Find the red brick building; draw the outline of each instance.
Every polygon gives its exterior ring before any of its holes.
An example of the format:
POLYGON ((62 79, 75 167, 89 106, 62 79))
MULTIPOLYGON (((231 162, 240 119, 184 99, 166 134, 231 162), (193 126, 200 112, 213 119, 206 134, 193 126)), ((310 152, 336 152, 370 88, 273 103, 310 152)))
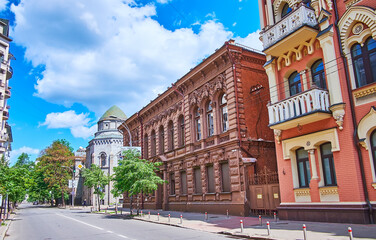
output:
POLYGON ((132 137, 133 146, 141 146, 144 159, 164 162, 159 173, 162 178, 169 181, 153 194, 145 197, 144 207, 149 208, 182 211, 193 211, 225 214, 228 209, 230 214, 248 215, 251 208, 257 210, 256 201, 267 194, 276 197, 258 208, 263 209, 275 209, 279 202, 278 182, 274 180, 273 185, 265 185, 268 192, 262 193, 250 188, 250 183, 256 184, 262 177, 260 173, 270 173, 270 176, 276 176, 276 164, 273 132, 267 127, 268 117, 266 105, 269 99, 268 80, 264 70, 265 56, 257 51, 234 43, 234 41, 229 41, 176 82, 167 90, 131 117, 119 128, 123 133, 125 146, 129 146, 129 135, 125 128, 129 127, 132 137))
POLYGON ((268 75, 271 101, 268 107, 269 115, 269 125, 275 134, 281 196, 281 204, 279 208, 279 218, 284 219, 324 221, 368 223, 375 221, 376 194, 376 44, 376 0, 346 0, 342 1, 322 0, 259 0, 262 31, 261 35, 267 60, 264 66, 268 75))

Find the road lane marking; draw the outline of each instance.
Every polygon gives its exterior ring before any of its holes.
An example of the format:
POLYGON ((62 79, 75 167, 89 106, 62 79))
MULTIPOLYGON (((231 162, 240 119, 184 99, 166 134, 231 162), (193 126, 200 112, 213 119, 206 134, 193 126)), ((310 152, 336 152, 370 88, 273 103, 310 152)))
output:
POLYGON ((56 215, 57 215, 70 219, 75 221, 86 225, 100 230, 104 230, 105 229, 92 225, 87 223, 76 219, 74 218, 69 217, 61 214, 56 213, 56 215))
MULTIPOLYGON (((100 230, 105 231, 107 231, 103 229, 103 228, 95 226, 96 225, 89 224, 85 222, 81 221, 71 217, 66 216, 62 214, 55 213, 55 214, 60 216, 63 217, 70 219, 83 224, 100 230)), ((117 234, 112 231, 107 230, 108 233, 114 234, 122 238, 128 239, 132 239, 130 238, 129 238, 123 235, 119 234, 117 234)))

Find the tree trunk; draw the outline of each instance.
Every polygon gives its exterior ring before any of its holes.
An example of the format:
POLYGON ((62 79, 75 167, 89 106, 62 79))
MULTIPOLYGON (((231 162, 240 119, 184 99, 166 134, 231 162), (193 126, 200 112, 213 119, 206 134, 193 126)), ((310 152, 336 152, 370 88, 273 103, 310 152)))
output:
POLYGON ((130 199, 130 214, 132 215, 133 199, 133 196, 131 196, 130 199))
POLYGON ((100 198, 99 194, 97 194, 98 204, 98 210, 100 213, 100 198))
POLYGON ((3 197, 2 202, 1 206, 2 206, 0 209, 0 223, 2 221, 3 217, 2 218, 3 212, 3 208, 5 199, 3 197))
POLYGON ((62 206, 65 207, 64 193, 63 189, 61 192, 61 194, 62 206))

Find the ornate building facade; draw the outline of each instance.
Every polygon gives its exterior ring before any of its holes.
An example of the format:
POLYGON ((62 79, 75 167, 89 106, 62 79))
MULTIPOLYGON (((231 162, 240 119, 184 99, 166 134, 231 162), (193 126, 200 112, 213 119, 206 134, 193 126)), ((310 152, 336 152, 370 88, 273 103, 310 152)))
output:
POLYGON ((274 130, 281 192, 281 204, 279 208, 280 219, 368 223, 375 221, 376 195, 376 39, 376 0, 345 0, 341 1, 325 0, 259 0, 261 23, 262 30, 261 35, 267 60, 264 67, 268 75, 271 101, 268 107, 270 128, 274 130))
POLYGON ((4 157, 6 161, 9 160, 9 154, 11 150, 12 136, 11 126, 6 122, 9 118, 9 109, 10 107, 7 102, 11 95, 10 89, 9 82, 13 75, 13 70, 10 65, 10 61, 15 58, 13 56, 9 51, 10 43, 12 41, 9 37, 9 20, 5 19, 0 19, 0 82, 0 108, 1 112, 0 117, 0 154, 0 158, 4 157))
MULTIPOLYGON (((145 197, 143 204, 145 208, 216 213, 225 214, 228 209, 230 214, 243 215, 248 215, 251 208, 251 201, 256 201, 256 195, 252 195, 249 186, 250 179, 260 172, 271 172, 276 171, 275 151, 272 131, 267 126, 267 118, 268 86, 267 77, 262 67, 265 62, 265 55, 249 48, 235 44, 234 41, 229 41, 185 75, 145 107, 129 118, 118 128, 123 132, 124 146, 130 146, 127 128, 131 131, 133 146, 141 146, 143 158, 153 161, 159 161, 163 163, 158 173, 163 179, 168 181, 153 194, 145 197)), ((278 185, 273 191, 279 204, 278 185)))
MULTIPOLYGON (((95 136, 89 143, 86 149, 86 156, 85 167, 89 169, 92 164, 99 166, 108 175, 113 175, 113 168, 116 167, 121 156, 121 149, 123 145, 123 137, 118 128, 126 118, 126 116, 122 110, 116 106, 113 106, 105 112, 98 122, 98 130, 95 134, 95 136)), ((98 201, 93 193, 93 189, 88 189, 87 187, 83 187, 83 193, 82 198, 87 200, 87 205, 96 205, 98 201)), ((102 204, 107 205, 114 204, 116 201, 111 192, 112 188, 112 183, 111 183, 104 189, 105 197, 101 203, 102 204)))

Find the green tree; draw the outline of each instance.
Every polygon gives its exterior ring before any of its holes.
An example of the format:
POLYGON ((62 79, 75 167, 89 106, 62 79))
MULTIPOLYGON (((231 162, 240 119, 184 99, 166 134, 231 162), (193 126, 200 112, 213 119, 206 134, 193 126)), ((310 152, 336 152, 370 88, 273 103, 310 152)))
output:
POLYGON ((29 155, 25 153, 21 153, 17 160, 18 161, 14 164, 17 166, 24 166, 29 165, 31 164, 29 155))
POLYGON ((90 188, 94 188, 94 192, 97 196, 98 202, 98 211, 100 211, 100 200, 104 198, 104 189, 109 183, 111 179, 111 176, 106 175, 98 165, 92 164, 90 168, 91 169, 83 169, 81 173, 83 178, 84 178, 84 185, 90 188))
POLYGON ((41 156, 37 159, 38 163, 38 167, 43 173, 44 177, 44 181, 48 186, 49 190, 57 191, 60 193, 63 206, 65 206, 65 202, 64 199, 68 192, 68 180, 71 179, 72 174, 72 170, 74 155, 71 148, 66 140, 56 140, 48 147, 42 151, 41 156))
POLYGON ((113 192, 122 193, 127 192, 131 195, 145 194, 149 194, 158 189, 158 185, 162 185, 165 181, 160 178, 156 173, 160 169, 158 168, 162 163, 159 162, 155 163, 140 158, 140 153, 135 150, 128 150, 123 153, 123 159, 119 161, 118 166, 114 168, 113 185, 113 192))

